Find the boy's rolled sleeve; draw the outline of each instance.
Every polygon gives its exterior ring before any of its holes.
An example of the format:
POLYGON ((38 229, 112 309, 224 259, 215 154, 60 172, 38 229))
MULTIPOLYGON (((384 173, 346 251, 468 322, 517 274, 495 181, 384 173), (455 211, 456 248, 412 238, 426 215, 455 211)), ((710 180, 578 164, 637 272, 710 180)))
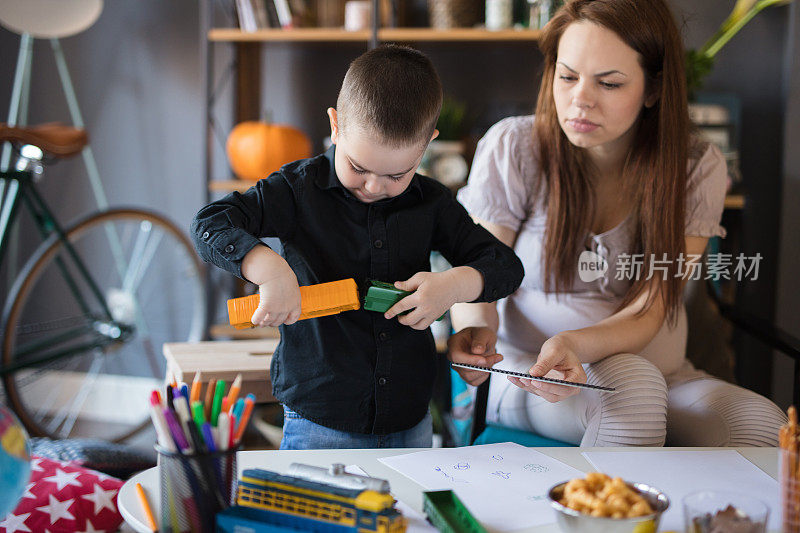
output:
POLYGON ((453 266, 469 266, 476 269, 482 274, 484 282, 483 293, 473 302, 492 302, 512 294, 521 284, 524 274, 523 265, 512 249, 500 241, 484 228, 473 221, 463 207, 450 195, 440 212, 434 246, 453 266))
POLYGON ((277 237, 283 239, 290 238, 296 215, 295 192, 281 173, 276 173, 258 182, 244 193, 234 192, 202 208, 195 216, 191 224, 190 232, 194 246, 200 258, 242 279, 241 264, 245 255, 256 246, 264 243, 260 239, 266 237, 277 237))
POLYGON ((199 245, 198 240, 198 233, 194 234, 195 247, 199 255, 204 261, 209 262, 238 277, 244 279, 241 273, 241 263, 245 255, 256 246, 263 243, 257 238, 238 227, 214 233, 212 229, 200 232, 200 239, 206 238, 207 245, 199 245))

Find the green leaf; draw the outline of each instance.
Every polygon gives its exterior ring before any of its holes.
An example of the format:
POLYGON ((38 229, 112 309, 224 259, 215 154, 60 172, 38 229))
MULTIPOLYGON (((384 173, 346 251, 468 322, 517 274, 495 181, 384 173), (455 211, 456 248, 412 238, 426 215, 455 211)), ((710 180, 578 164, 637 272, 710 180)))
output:
POLYGON ((467 105, 461 102, 446 96, 443 100, 440 116, 436 127, 439 131, 439 140, 461 140, 466 134, 466 125, 467 105))
POLYGON ((686 73, 687 87, 690 98, 702 87, 705 77, 713 70, 714 58, 694 49, 691 49, 686 51, 686 73))

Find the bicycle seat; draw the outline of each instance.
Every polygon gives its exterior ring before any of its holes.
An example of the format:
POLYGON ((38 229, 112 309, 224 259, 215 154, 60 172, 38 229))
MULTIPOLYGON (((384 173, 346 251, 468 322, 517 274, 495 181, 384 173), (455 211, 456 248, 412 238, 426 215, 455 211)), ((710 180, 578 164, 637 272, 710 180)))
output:
POLYGON ((85 130, 58 123, 48 123, 34 126, 14 127, 4 123, 0 123, 0 142, 8 141, 18 143, 35 145, 51 156, 65 158, 79 153, 88 143, 88 136, 85 130))

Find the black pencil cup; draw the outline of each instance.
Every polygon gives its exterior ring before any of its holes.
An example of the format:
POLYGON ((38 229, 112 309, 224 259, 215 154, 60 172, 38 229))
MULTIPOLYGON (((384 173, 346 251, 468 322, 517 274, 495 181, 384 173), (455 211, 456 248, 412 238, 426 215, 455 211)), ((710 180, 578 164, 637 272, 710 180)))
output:
POLYGON ((158 453, 158 466, 160 489, 160 515, 158 519, 161 532, 181 533, 185 532, 200 533, 213 533, 215 529, 215 517, 218 512, 228 508, 235 502, 237 482, 237 448, 213 453, 187 455, 167 450, 156 444, 155 448, 158 453))

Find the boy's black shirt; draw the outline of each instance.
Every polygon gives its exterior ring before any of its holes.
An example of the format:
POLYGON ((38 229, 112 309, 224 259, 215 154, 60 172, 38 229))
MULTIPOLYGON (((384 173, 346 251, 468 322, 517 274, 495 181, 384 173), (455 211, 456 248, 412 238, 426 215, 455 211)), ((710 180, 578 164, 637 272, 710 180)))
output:
MULTIPOLYGON (((493 301, 511 294, 521 283, 524 268, 514 252, 473 221, 447 188, 434 180, 417 174, 402 195, 370 204, 360 202, 341 185, 334 171, 334 146, 322 155, 289 164, 243 193, 234 192, 200 210, 191 224, 192 238, 200 257, 241 278, 241 259, 264 237, 278 237, 283 245, 282 255, 295 273, 301 286, 353 277, 362 288, 368 278, 390 282, 404 280, 421 271, 430 271, 430 252, 437 249, 453 266, 472 266, 484 276, 484 290, 477 302, 493 301)), ((430 328, 420 332, 377 313, 361 309, 330 316, 304 320, 280 328, 281 340, 270 365, 274 397, 305 418, 329 428, 358 433, 385 434, 412 428, 426 415, 436 370, 436 350, 430 328)))

